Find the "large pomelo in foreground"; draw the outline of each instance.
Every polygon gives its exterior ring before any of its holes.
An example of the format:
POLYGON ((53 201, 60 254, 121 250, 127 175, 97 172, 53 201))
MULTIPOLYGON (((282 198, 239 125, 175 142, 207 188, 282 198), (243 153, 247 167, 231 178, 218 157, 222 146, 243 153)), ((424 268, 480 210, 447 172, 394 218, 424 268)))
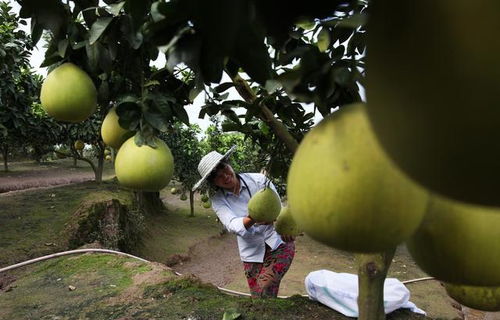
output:
POLYGON ((300 231, 290 211, 289 207, 283 207, 281 210, 279 215, 276 220, 275 224, 275 228, 278 233, 278 234, 288 236, 298 236, 300 232, 300 231))
POLYGON ((71 63, 64 63, 48 74, 42 85, 40 97, 43 109, 51 116, 57 120, 71 122, 80 122, 86 120, 95 110, 97 106, 97 91, 91 79, 85 72, 75 65, 71 63))
POLYGON ((500 311, 500 287, 491 287, 469 286, 446 283, 445 288, 449 296, 451 297, 461 304, 474 309, 493 312, 500 311))
POLYGON ((248 203, 248 210, 249 216, 253 219, 258 222, 273 222, 278 216, 280 212, 281 208, 281 203, 279 197, 274 190, 268 187, 260 190, 254 194, 251 198, 248 203))
POLYGON ((431 198, 426 215, 421 225, 408 241, 407 245, 411 255, 417 264, 428 274, 446 282, 456 283, 479 286, 500 286, 500 208, 482 207, 459 202, 436 196, 431 198))
POLYGON ((368 22, 367 59, 367 85, 368 113, 375 132, 384 149, 400 168, 416 181, 435 192, 457 200, 479 204, 500 206, 500 96, 497 91, 500 86, 500 38, 497 33, 500 28, 500 0, 477 1, 431 0, 408 1, 378 0, 370 4, 370 17, 368 22), (481 15, 470 25, 471 12, 477 12, 481 15))
POLYGON ((154 192, 162 189, 167 186, 172 176, 174 168, 174 160, 170 150, 166 144, 161 140, 155 139, 157 147, 153 148, 147 145, 137 146, 132 136, 122 145, 115 159, 115 171, 117 178, 121 185, 128 187, 135 190, 154 192))
POLYGON ((116 112, 116 107, 113 107, 108 113, 104 119, 101 126, 101 135, 103 140, 105 144, 119 150, 121 144, 133 135, 133 132, 130 131, 121 127, 118 121, 119 118, 116 112))
POLYGON ((336 248, 356 252, 378 252, 395 247, 410 236, 418 226, 423 216, 427 197, 427 193, 404 176, 388 159, 382 151, 371 131, 365 112, 364 103, 346 106, 323 120, 305 136, 293 158, 288 177, 288 198, 290 210, 299 228, 316 240, 336 248))

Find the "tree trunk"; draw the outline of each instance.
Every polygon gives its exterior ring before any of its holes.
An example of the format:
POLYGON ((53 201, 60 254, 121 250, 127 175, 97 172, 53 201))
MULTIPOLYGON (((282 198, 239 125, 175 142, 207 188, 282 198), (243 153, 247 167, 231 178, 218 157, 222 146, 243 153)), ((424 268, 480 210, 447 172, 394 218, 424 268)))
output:
POLYGON ((135 198, 138 206, 140 210, 144 212, 145 216, 146 214, 153 215, 157 215, 167 211, 166 207, 162 201, 159 196, 159 192, 152 192, 136 191, 135 194, 135 198))
POLYGON ((4 163, 4 171, 7 172, 8 170, 8 145, 6 144, 4 144, 2 150, 3 159, 4 163))
POLYGON ((190 188, 190 194, 189 198, 190 202, 190 217, 194 217, 195 216, 194 211, 194 193, 190 188))
POLYGON ((77 166, 77 157, 73 156, 73 167, 76 168, 77 166))
POLYGON ((356 258, 358 266, 358 285, 359 293, 358 298, 359 320, 385 320, 384 301, 384 284, 388 270, 395 252, 395 248, 385 252, 376 254, 357 254, 356 258))
POLYGON ((94 168, 93 166, 95 176, 95 180, 97 183, 101 183, 102 181, 103 172, 104 162, 104 151, 105 147, 104 146, 100 141, 97 146, 99 151, 98 156, 98 163, 97 168, 94 168))

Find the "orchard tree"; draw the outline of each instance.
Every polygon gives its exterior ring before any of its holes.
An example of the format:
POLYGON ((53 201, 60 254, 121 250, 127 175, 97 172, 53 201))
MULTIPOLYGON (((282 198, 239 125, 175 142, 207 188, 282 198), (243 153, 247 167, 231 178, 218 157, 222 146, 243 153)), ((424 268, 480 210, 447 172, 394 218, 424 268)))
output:
POLYGON ((29 60, 30 52, 33 48, 30 36, 23 31, 18 29, 20 24, 26 24, 18 16, 11 12, 12 9, 7 2, 0 2, 0 120, 3 129, 3 133, 0 137, 2 152, 4 163, 4 170, 8 171, 8 160, 9 148, 14 145, 19 146, 20 142, 24 142, 26 137, 31 131, 33 125, 37 125, 33 121, 31 110, 32 103, 37 100, 41 82, 39 77, 30 70, 29 60))
MULTIPOLYGON (((53 69, 66 62, 71 62, 86 72, 92 79, 97 89, 98 110, 99 118, 103 119, 111 107, 115 106, 122 127, 137 132, 135 140, 138 145, 147 144, 154 147, 154 136, 167 129, 167 124, 177 121, 188 123, 188 116, 183 106, 190 102, 189 95, 194 83, 189 76, 177 71, 171 71, 166 68, 158 69, 150 66, 151 61, 157 59, 159 51, 156 45, 150 41, 144 32, 144 25, 152 22, 149 12, 150 0, 139 4, 126 2, 108 1, 109 5, 98 7, 98 1, 75 1, 70 5, 57 0, 43 1, 21 1, 21 16, 31 18, 32 34, 35 42, 39 40, 44 30, 48 31, 50 41, 45 53, 45 59, 41 66, 53 69)), ((147 211, 161 210, 163 205, 157 192, 137 192, 137 199, 147 211)))
POLYGON ((44 155, 50 152, 55 152, 55 145, 64 143, 64 134, 63 125, 47 115, 45 111, 42 109, 40 104, 36 103, 31 107, 31 115, 29 119, 30 126, 28 131, 24 137, 24 143, 32 149, 32 155, 37 162, 40 162, 44 155))

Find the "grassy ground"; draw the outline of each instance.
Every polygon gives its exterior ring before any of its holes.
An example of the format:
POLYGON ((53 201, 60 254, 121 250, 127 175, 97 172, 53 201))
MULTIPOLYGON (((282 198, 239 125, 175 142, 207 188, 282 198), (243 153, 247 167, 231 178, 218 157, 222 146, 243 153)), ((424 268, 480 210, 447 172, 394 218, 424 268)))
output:
POLYGON ((130 202, 130 193, 122 189, 112 182, 107 181, 98 186, 95 182, 87 182, 61 187, 20 192, 7 196, 0 197, 0 224, 2 232, 0 232, 0 266, 3 266, 65 249, 64 229, 72 214, 81 204, 87 201, 105 200, 113 198, 117 198, 124 203, 130 202))
MULTIPOLYGON (((150 318, 168 318, 165 312, 184 316, 196 315, 192 319, 221 319, 223 311, 236 310, 245 315, 243 319, 292 319, 294 315, 278 315, 276 310, 265 313, 266 303, 240 298, 230 298, 202 285, 196 285, 194 289, 188 287, 175 291, 180 295, 172 295, 170 289, 164 291, 161 282, 141 293, 133 292, 134 282, 125 278, 140 271, 134 269, 121 278, 114 278, 101 264, 122 272, 120 267, 105 259, 75 264, 67 258, 21 269, 14 274, 16 288, 8 292, 0 292, 0 319, 54 319, 48 315, 56 315, 64 319, 72 319, 71 310, 79 310, 92 319, 112 319, 127 316, 150 318), (101 303, 108 299, 123 300, 122 293, 117 293, 122 289, 135 299, 124 304, 101 303), (67 285, 73 285, 78 288, 89 287, 85 295, 72 298, 75 294, 82 294, 82 289, 68 292, 67 285), (166 298, 157 292, 163 292, 175 309, 164 309, 166 298), (2 317, 1 309, 7 315, 17 315, 26 312, 23 317, 2 317), (153 304, 143 304, 151 298, 164 302, 153 304), (198 297, 186 305, 189 294, 198 297), (254 309, 264 312, 264 316, 252 313, 254 309), (61 285, 59 278, 72 280, 61 285), (99 304, 99 312, 89 306, 99 304), (215 300, 205 300, 213 295, 215 300), (85 271, 82 264, 91 270, 85 271), (102 288, 106 283, 110 287, 102 288)), ((41 189, 0 196, 0 267, 50 253, 64 250, 64 228, 73 213, 82 202, 117 198, 124 203, 129 203, 131 194, 111 181, 107 181, 100 185, 89 182, 47 189, 41 189)), ((192 249, 208 243, 212 246, 234 243, 234 235, 219 236, 221 228, 212 211, 202 208, 197 199, 195 217, 189 217, 188 201, 180 201, 177 196, 171 195, 167 189, 160 194, 167 204, 168 214, 147 217, 145 235, 134 253, 152 261, 175 263, 192 253, 192 249)), ((296 259, 283 281, 280 295, 304 294, 304 278, 311 271, 321 269, 355 273, 353 255, 319 244, 306 236, 298 238, 296 259)), ((439 284, 433 281, 408 285, 412 295, 411 300, 427 312, 432 318, 453 319, 456 315, 439 284)), ((411 260, 403 246, 398 251, 392 264, 389 275, 404 280, 426 276, 411 260)), ((318 305, 297 297, 284 303, 282 308, 294 306, 293 310, 316 308, 318 319, 346 319, 318 305)), ((226 287, 246 292, 248 287, 238 264, 235 274, 226 287)), ((219 271, 226 266, 218 265, 224 256, 238 253, 224 251, 209 260, 200 262, 208 264, 202 267, 219 271)), ((409 314, 401 314, 398 319, 408 319, 409 314)), ((214 256, 213 252, 207 252, 207 256, 214 256)), ((237 256, 234 264, 239 263, 237 256)), ((313 319, 307 317, 296 319, 313 319)))
MULTIPOLYGON (((320 304, 310 301, 306 298, 295 296, 288 299, 253 299, 231 296, 222 293, 212 286, 201 282, 192 276, 177 277, 164 267, 153 264, 144 264, 128 258, 98 254, 88 254, 78 256, 58 258, 20 269, 11 274, 18 278, 9 291, 0 293, 0 319, 7 319, 208 319, 222 319, 224 315, 240 315, 238 319, 340 319, 344 320, 349 319, 320 304)), ((426 318, 404 311, 399 311, 389 315, 388 319, 424 319, 426 318)))

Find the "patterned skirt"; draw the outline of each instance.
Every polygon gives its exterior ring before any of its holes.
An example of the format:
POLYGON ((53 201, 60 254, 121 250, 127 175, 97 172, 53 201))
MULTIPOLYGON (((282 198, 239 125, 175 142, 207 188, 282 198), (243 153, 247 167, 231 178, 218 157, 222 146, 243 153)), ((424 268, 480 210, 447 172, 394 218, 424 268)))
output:
POLYGON ((263 263, 259 263, 243 262, 245 273, 250 290, 251 296, 255 298, 260 297, 277 297, 280 283, 282 278, 288 270, 291 264, 295 254, 295 243, 292 241, 281 244, 278 248, 273 251, 271 251, 269 246, 266 245, 266 250, 263 263))

